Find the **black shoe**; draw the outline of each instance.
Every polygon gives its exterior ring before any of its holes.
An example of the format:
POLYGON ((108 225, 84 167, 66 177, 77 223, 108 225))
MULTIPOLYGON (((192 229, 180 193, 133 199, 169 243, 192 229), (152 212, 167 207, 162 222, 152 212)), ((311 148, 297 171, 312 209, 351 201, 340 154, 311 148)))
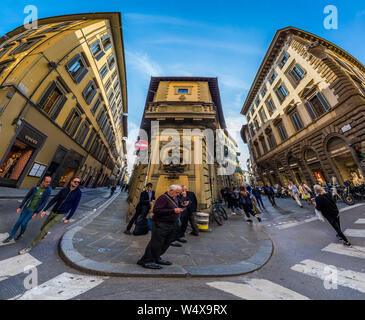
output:
POLYGON ((352 247, 352 244, 349 242, 344 242, 343 245, 348 247, 352 247))
POLYGON ((130 230, 125 230, 124 233, 128 235, 131 235, 132 234, 130 230))
POLYGON ((170 244, 170 246, 177 247, 182 247, 182 245, 181 244, 177 242, 174 242, 170 244))
POLYGON ((6 238, 6 239, 1 242, 3 243, 9 243, 12 239, 13 238, 10 237, 6 238))
POLYGON ((15 239, 16 241, 20 239, 22 236, 22 234, 19 234, 15 239))
POLYGON ((259 222, 262 222, 262 219, 260 217, 256 217, 259 222))
POLYGON ((162 269, 162 266, 158 264, 154 263, 148 263, 141 265, 145 268, 152 269, 162 269))
POLYGON ((187 240, 183 239, 184 238, 181 238, 177 239, 177 241, 183 243, 187 243, 187 240))
POLYGON ((250 219, 249 219, 245 222, 252 223, 254 222, 250 219))
POLYGON ((160 260, 157 261, 157 264, 160 265, 165 265, 168 266, 173 264, 169 261, 160 259, 160 260))
POLYGON ((190 234, 194 236, 199 236, 199 233, 197 232, 191 232, 190 234))

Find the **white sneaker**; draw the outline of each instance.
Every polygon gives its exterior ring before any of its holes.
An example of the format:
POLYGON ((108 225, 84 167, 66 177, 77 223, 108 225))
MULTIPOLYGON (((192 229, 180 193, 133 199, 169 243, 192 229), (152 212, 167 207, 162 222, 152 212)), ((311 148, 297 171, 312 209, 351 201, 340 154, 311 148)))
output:
POLYGON ((25 248, 19 251, 19 255, 22 255, 31 251, 31 248, 25 248))

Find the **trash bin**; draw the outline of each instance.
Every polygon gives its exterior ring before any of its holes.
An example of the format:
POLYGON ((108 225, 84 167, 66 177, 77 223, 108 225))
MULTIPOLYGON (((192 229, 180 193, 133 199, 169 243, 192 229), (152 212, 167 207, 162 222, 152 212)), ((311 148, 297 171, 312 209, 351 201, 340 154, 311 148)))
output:
POLYGON ((197 212, 196 215, 197 224, 200 231, 209 231, 209 213, 197 212))

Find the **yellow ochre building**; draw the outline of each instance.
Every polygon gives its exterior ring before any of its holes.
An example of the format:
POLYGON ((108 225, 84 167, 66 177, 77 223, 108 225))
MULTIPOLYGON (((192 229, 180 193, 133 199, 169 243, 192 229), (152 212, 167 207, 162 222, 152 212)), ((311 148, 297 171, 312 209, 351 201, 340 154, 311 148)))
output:
POLYGON ((116 183, 126 166, 126 143, 124 137, 127 137, 127 95, 125 62, 121 18, 121 14, 117 12, 99 13, 75 14, 39 19, 37 29, 27 30, 23 25, 0 38, 0 186, 23 188, 29 188, 46 175, 52 176, 52 187, 63 187, 74 174, 80 176, 84 187, 95 187, 116 183))

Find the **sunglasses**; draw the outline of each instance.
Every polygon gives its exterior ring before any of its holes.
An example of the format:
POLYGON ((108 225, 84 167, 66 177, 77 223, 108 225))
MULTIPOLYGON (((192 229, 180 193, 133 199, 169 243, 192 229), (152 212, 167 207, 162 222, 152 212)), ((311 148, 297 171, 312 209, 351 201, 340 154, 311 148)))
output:
POLYGON ((73 183, 78 183, 79 185, 80 181, 73 181, 73 183))

